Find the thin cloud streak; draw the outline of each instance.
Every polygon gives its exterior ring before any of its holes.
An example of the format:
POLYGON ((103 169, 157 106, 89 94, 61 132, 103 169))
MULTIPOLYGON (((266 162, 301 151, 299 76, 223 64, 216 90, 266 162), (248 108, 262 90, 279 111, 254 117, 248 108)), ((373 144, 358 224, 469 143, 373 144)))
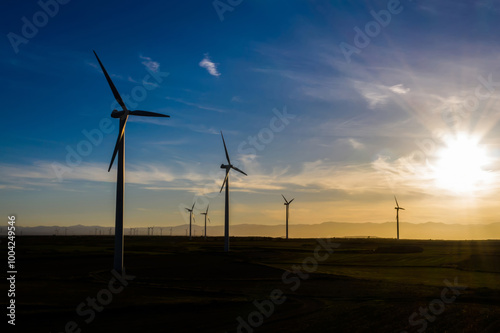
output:
POLYGON ((171 100, 182 104, 195 107, 200 109, 214 111, 222 113, 227 112, 226 110, 221 109, 213 107, 203 105, 186 101, 183 100, 179 98, 165 97, 167 100, 171 100))

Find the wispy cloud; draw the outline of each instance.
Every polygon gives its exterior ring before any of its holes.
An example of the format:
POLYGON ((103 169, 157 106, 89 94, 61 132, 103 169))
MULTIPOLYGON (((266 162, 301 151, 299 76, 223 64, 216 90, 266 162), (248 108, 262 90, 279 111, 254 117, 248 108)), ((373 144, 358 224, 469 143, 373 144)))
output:
POLYGON ((99 69, 99 67, 97 63, 94 63, 89 61, 85 63, 87 64, 87 65, 96 69, 99 69))
POLYGON ((217 68, 217 64, 216 64, 210 60, 208 54, 205 54, 203 59, 204 60, 200 61, 199 66, 206 69, 212 76, 216 76, 217 77, 221 75, 217 68))
POLYGON ((364 148, 366 146, 360 142, 353 138, 348 138, 347 141, 353 148, 359 150, 364 148))
POLYGON ((186 105, 195 107, 200 109, 213 111, 220 112, 225 112, 227 111, 218 108, 207 106, 201 104, 189 102, 178 98, 166 97, 166 99, 170 100, 186 105))
POLYGON ((180 139, 175 139, 171 140, 157 141, 151 142, 148 144, 161 145, 165 145, 169 146, 176 145, 182 145, 187 143, 190 142, 187 138, 184 138, 180 139))
POLYGON ((354 82, 354 86, 362 96, 368 103, 370 109, 374 109, 379 105, 383 105, 386 103, 388 96, 378 85, 358 81, 354 82))
POLYGON ((140 55, 140 58, 144 60, 142 63, 145 66, 151 71, 154 72, 158 72, 160 68, 160 66, 159 62, 154 61, 149 57, 144 56, 140 55))
POLYGON ((186 128, 192 131, 200 133, 211 134, 219 134, 219 130, 213 127, 207 127, 206 125, 200 124, 183 123, 178 121, 177 122, 171 121, 164 121, 161 119, 149 117, 135 117, 128 121, 151 124, 162 126, 172 127, 174 126, 178 128, 186 128))
POLYGON ((409 92, 411 90, 408 88, 406 88, 402 85, 404 84, 399 84, 389 87, 389 91, 390 90, 395 93, 400 94, 405 94, 409 92))
MULTIPOLYGON (((100 67, 97 63, 95 63, 88 61, 90 62, 86 62, 87 65, 93 68, 94 68, 101 73, 103 73, 100 67)), ((115 78, 117 78, 123 80, 123 76, 121 75, 116 74, 112 73, 109 73, 110 77, 115 78)), ((128 80, 130 81, 131 78, 129 76, 128 80)))

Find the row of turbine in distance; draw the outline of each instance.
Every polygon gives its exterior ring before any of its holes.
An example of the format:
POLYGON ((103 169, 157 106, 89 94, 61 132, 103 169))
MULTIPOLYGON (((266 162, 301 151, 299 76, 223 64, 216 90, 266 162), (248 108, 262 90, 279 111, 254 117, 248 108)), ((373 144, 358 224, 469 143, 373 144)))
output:
MULTIPOLYGON (((123 231, 124 198, 125 150, 125 130, 127 122, 129 116, 166 117, 170 116, 154 112, 139 110, 128 110, 109 75, 95 51, 93 52, 97 60, 117 103, 122 107, 122 111, 113 110, 110 117, 120 119, 118 135, 110 163, 108 169, 108 173, 110 170, 118 153, 116 200, 115 221, 115 241, 114 264, 114 269, 119 273, 123 273, 124 229, 123 231)), ((224 251, 229 251, 229 174, 232 169, 246 175, 248 174, 231 164, 225 141, 221 130, 221 135, 227 160, 227 164, 221 164, 220 168, 225 169, 226 173, 220 192, 225 188, 225 211, 224 234, 224 251)), ((286 209, 286 237, 288 240, 288 221, 289 205, 294 199, 289 201, 284 197, 286 209)), ((396 198, 397 222, 397 237, 399 240, 399 210, 404 208, 399 207, 396 198)), ((191 237, 191 219, 194 207, 189 210, 190 214, 190 239, 191 237)), ((207 208, 205 223, 208 215, 208 206, 207 208)))
MULTIPOLYGON (((192 237, 192 223, 196 223, 194 215, 194 211, 196 201, 192 206, 191 208, 185 208, 188 213, 189 211, 189 238, 191 241, 192 237)), ((282 196, 285 201, 284 205, 286 206, 286 239, 288 239, 288 226, 289 208, 289 204, 295 199, 293 199, 289 201, 282 195, 282 196)), ((209 216, 208 218, 209 205, 207 205, 206 211, 200 214, 205 215, 204 226, 204 236, 206 240, 207 234, 207 219, 209 223, 211 222, 209 216)))

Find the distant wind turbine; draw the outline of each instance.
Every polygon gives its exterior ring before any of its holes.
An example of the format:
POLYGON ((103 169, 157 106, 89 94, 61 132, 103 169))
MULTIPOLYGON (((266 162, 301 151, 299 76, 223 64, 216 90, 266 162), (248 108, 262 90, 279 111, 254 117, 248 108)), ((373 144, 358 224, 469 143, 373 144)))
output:
POLYGON ((185 208, 189 213, 190 214, 190 218, 189 233, 189 238, 191 241, 192 237, 191 233, 192 231, 192 220, 194 213, 193 214, 195 203, 197 202, 194 202, 192 207, 191 209, 187 208, 185 208))
POLYGON ((153 117, 168 117, 170 116, 152 112, 139 110, 129 111, 126 106, 106 70, 100 60, 95 51, 93 51, 96 57, 110 87, 115 99, 122 108, 122 111, 113 110, 111 114, 111 118, 118 118, 120 121, 119 130, 117 139, 108 171, 110 171, 117 153, 118 153, 117 189, 115 221, 115 242, 114 265, 114 269, 119 273, 123 273, 123 252, 124 248, 123 219, 124 184, 125 162, 125 128, 129 115, 153 117))
POLYGON ((289 201, 285 198, 283 194, 282 195, 282 196, 285 202, 284 204, 286 207, 286 239, 288 239, 288 228, 289 210, 289 206, 292 201, 293 203, 294 197, 293 199, 289 201))
POLYGON ((210 218, 209 220, 208 215, 209 205, 207 205, 207 207, 206 212, 200 214, 205 215, 205 219, 204 236, 206 241, 207 234, 206 230, 207 224, 207 218, 210 223, 210 218))
POLYGON ((223 135, 221 130, 221 134, 224 147, 227 161, 228 165, 221 164, 220 168, 226 169, 226 173, 224 181, 221 188, 220 193, 226 184, 225 201, 225 222, 224 233, 225 243, 224 248, 225 252, 229 252, 229 173, 231 168, 245 175, 247 175, 246 173, 231 164, 230 159, 224 139, 223 135))
POLYGON ((399 241, 399 210, 405 210, 404 208, 400 207, 396 198, 396 196, 394 196, 396 204, 396 206, 395 208, 397 212, 396 216, 397 222, 397 238, 399 241))

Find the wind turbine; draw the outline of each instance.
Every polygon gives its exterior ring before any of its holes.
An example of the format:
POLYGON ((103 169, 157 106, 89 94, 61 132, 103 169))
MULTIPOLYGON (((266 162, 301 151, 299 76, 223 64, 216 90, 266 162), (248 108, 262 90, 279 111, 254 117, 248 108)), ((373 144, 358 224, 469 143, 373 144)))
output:
POLYGON ((288 239, 288 225, 289 209, 289 205, 292 201, 293 203, 294 197, 293 199, 289 201, 285 198, 283 194, 282 195, 282 196, 285 202, 284 204, 286 207, 286 239, 288 239))
POLYGON ((113 110, 111 114, 111 118, 117 118, 120 120, 119 131, 112 157, 108 170, 108 173, 110 171, 117 153, 118 153, 117 187, 115 222, 115 242, 114 265, 114 269, 119 273, 123 273, 123 251, 124 247, 123 220, 124 185, 125 163, 125 128, 129 115, 155 117, 168 117, 170 116, 152 112, 139 110, 129 111, 126 106, 106 70, 100 60, 95 51, 93 51, 96 57, 110 87, 115 99, 122 108, 122 111, 113 110))
POLYGON ((404 208, 400 207, 397 200, 395 196, 394 196, 396 204, 396 206, 395 208, 397 212, 396 216, 397 222, 397 238, 399 241, 399 210, 405 210, 404 208))
POLYGON ((189 233, 189 237, 190 241, 192 239, 191 232, 192 220, 194 208, 196 202, 194 202, 192 207, 191 209, 187 208, 184 208, 189 212, 190 216, 190 220, 189 233))
POLYGON ((229 251, 229 173, 231 168, 245 175, 247 175, 246 173, 231 164, 230 159, 225 142, 223 135, 221 130, 221 134, 227 160, 228 164, 227 165, 221 164, 220 168, 226 169, 226 173, 224 181, 221 188, 220 193, 226 184, 225 201, 225 219, 224 238, 225 240, 224 251, 227 252, 229 251))
POLYGON ((206 241, 206 234, 207 218, 210 223, 210 218, 209 220, 208 215, 209 205, 207 205, 207 207, 206 212, 200 214, 205 215, 205 228, 204 235, 206 241))

